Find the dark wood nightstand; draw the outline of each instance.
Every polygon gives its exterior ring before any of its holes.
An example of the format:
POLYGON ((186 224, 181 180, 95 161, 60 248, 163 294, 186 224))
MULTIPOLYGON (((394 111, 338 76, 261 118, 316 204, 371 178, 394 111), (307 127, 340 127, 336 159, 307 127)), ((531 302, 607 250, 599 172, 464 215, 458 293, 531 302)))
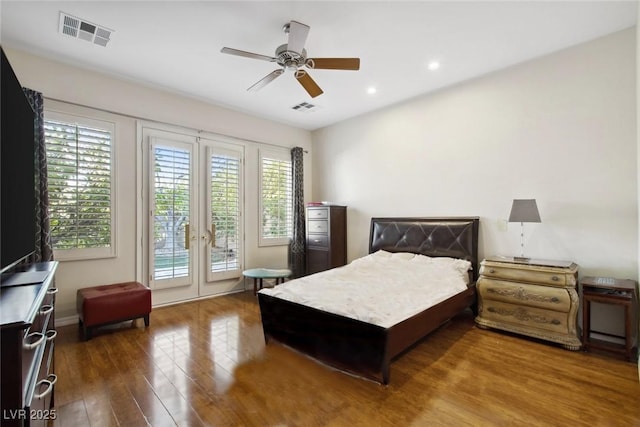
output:
POLYGON ((635 330, 637 311, 637 285, 634 280, 599 277, 584 277, 580 282, 582 289, 583 320, 582 339, 585 349, 593 348, 622 354, 630 361, 635 360, 634 343, 636 334, 635 330), (590 307, 591 302, 624 306, 625 314, 625 336, 623 337, 591 330, 590 307), (625 339, 624 345, 596 339, 591 337, 591 331, 602 335, 625 339))

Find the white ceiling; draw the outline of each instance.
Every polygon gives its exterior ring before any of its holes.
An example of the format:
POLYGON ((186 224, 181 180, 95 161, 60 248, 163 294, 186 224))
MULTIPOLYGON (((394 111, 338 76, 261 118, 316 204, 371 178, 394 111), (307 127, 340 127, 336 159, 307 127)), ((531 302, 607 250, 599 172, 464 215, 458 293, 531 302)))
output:
POLYGON ((550 2, 532 1, 473 2, 397 1, 227 1, 154 1, 116 2, 102 1, 42 2, 1 0, 1 40, 4 45, 192 97, 253 115, 306 129, 315 129, 543 55, 635 25, 637 1, 560 1, 550 2), (247 88, 278 67, 272 63, 222 54, 219 50, 225 46, 271 56, 277 46, 286 43, 287 37, 281 27, 292 19, 311 26, 305 47, 309 57, 361 57, 361 71, 310 70, 310 74, 325 92, 312 100, 291 74, 285 74, 259 92, 246 92, 247 88), (105 48, 58 33, 59 11, 114 30, 109 45, 105 48), (290 107, 304 101, 311 102, 319 107, 313 112, 296 112, 290 107), (434 60, 440 61, 441 68, 430 72, 426 65, 434 60), (366 93, 371 85, 378 89, 374 95, 366 93))

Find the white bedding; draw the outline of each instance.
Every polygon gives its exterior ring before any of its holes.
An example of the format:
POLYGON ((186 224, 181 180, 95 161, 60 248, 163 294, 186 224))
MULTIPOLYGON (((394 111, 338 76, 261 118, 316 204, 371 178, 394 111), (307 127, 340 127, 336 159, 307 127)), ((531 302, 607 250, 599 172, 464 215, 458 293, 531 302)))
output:
POLYGON ((355 260, 348 265, 286 282, 273 288, 266 288, 259 292, 264 294, 388 328, 450 297, 467 289, 471 263, 464 260, 440 257, 435 258, 407 253, 392 253, 380 251, 355 260))

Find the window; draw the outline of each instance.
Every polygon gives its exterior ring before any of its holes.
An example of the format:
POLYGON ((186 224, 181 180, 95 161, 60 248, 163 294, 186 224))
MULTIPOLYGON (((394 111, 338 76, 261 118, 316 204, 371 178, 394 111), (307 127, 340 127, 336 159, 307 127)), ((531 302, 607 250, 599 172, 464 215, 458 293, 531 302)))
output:
POLYGON ((46 112, 44 125, 47 162, 50 225, 52 245, 57 259, 73 259, 98 258, 114 256, 114 237, 113 146, 114 124, 75 116, 46 112))
POLYGON ((292 168, 289 152, 284 151, 260 151, 260 158, 260 246, 288 244, 292 231, 292 168))

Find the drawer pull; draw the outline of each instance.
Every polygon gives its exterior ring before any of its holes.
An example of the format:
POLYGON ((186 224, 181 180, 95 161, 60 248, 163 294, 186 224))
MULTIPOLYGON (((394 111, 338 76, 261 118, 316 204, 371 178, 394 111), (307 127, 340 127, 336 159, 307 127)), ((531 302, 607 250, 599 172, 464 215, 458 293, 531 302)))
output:
POLYGON ((40 312, 41 315, 46 315, 50 313, 54 310, 54 306, 52 305, 45 305, 41 307, 40 312))
POLYGON ((48 342, 53 340, 55 339, 57 335, 57 331, 52 329, 53 330, 48 330, 45 335, 46 335, 46 339, 48 342))
POLYGON ((560 279, 559 277, 554 275, 553 277, 552 275, 552 280, 555 281, 559 281, 560 279))
POLYGON ((57 288, 52 288, 47 291, 47 294, 52 295, 54 295, 58 293, 59 289, 57 288))
POLYGON ((322 241, 319 239, 314 239, 313 242, 315 243, 319 243, 322 241))
POLYGON ((26 336, 23 343, 23 348, 26 350, 32 350, 40 345, 45 339, 45 335, 40 332, 35 332, 26 336), (28 343, 31 339, 35 339, 35 341, 28 343))
POLYGON ((35 386, 38 387, 45 385, 48 387, 41 393, 32 395, 34 398, 39 400, 49 395, 53 390, 54 385, 57 381, 57 375, 51 373, 47 378, 40 381, 35 386))
POLYGON ((492 268, 493 269, 489 269, 489 273, 493 273, 491 274, 495 273, 496 270, 492 268))

